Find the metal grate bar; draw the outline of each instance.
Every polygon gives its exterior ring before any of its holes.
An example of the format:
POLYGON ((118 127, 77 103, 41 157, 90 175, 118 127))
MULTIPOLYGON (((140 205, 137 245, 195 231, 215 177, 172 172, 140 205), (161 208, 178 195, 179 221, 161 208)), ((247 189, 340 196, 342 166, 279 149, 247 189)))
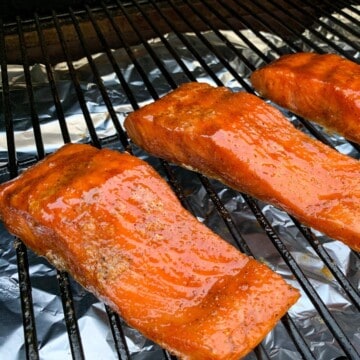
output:
MULTIPOLYGON (((174 88, 176 85, 174 81, 166 69, 164 65, 155 53, 144 37, 141 32, 135 24, 128 12, 122 4, 117 0, 117 3, 122 11, 122 12, 131 26, 134 30, 138 37, 140 41, 144 46, 150 55, 152 59, 161 71, 161 72, 164 76, 169 84, 174 88)), ((137 5, 136 2, 133 2, 134 5, 137 5)))
MULTIPOLYGON (((206 38, 203 34, 196 29, 193 25, 174 4, 172 0, 169 3, 179 16, 187 25, 197 36, 209 49, 218 59, 220 62, 242 86, 245 90, 251 91, 251 87, 249 85, 233 68, 224 58, 220 52, 216 49, 214 47, 206 38)), ((209 72, 213 73, 211 70, 209 72)))
POLYGON ((109 112, 111 118, 116 128, 121 133, 118 133, 119 137, 120 138, 124 139, 122 130, 118 122, 117 116, 110 99, 104 85, 102 81, 98 70, 94 62, 85 39, 85 37, 81 30, 78 20, 76 16, 71 8, 69 8, 69 13, 70 15, 81 45, 83 49, 89 64, 92 70, 95 79, 105 104, 109 112))
MULTIPOLYGON (((217 85, 221 86, 223 84, 219 80, 211 70, 204 60, 201 57, 196 50, 192 44, 185 38, 181 32, 177 30, 175 26, 170 23, 168 19, 164 16, 153 0, 150 0, 151 3, 156 9, 168 25, 172 26, 172 30, 176 35, 184 44, 191 53, 201 65, 204 69, 210 75, 212 79, 217 85)), ((170 75, 168 75, 169 79, 167 79, 172 88, 174 89, 176 88, 176 84, 170 75)), ((145 20, 147 17, 145 13, 145 12, 141 12, 144 14, 145 20)), ((161 69, 161 70, 166 72, 167 73, 168 73, 165 68, 161 69)), ((133 1, 135 2, 133 3, 137 5, 137 1, 133 1)), ((153 51, 152 53, 156 58, 157 56, 153 54, 153 51)), ((145 47, 146 40, 145 43, 143 41, 145 47)))
MULTIPOLYGON (((351 8, 351 10, 360 15, 360 10, 356 9, 355 6, 356 5, 360 5, 360 2, 358 1, 353 0, 351 1, 351 5, 348 4, 350 3, 346 0, 340 0, 336 2, 343 5, 341 6, 344 8, 351 8)), ((325 0, 327 1, 329 0, 325 0)))
POLYGON ((321 259, 331 272, 338 282, 342 287, 346 293, 358 310, 360 310, 360 296, 358 292, 355 288, 339 268, 334 261, 329 255, 322 245, 316 240, 311 230, 298 222, 295 218, 291 217, 293 222, 294 222, 303 235, 305 237, 321 259))
MULTIPOLYGON (((211 24, 207 18, 199 11, 187 0, 183 1, 191 8, 194 13, 202 20, 205 25, 206 23, 210 30, 212 30, 227 47, 232 50, 247 68, 251 71, 255 70, 255 66, 234 46, 234 44, 229 41, 215 26, 211 24)), ((239 81, 242 85, 248 92, 252 92, 252 88, 248 84, 237 72, 227 61, 225 61, 218 51, 215 51, 215 55, 220 56, 222 63, 226 63, 226 67, 234 77, 235 79, 239 81)), ((244 36, 237 32, 241 39, 243 39, 249 46, 249 48, 255 48, 248 39, 244 36)), ((208 41, 206 39, 206 44, 210 45, 208 41)), ((221 21, 222 16, 219 16, 221 21)), ((258 53, 262 53, 259 50, 258 53)), ((212 46, 209 48, 213 48, 212 46)))
POLYGON ((64 142, 66 143, 70 142, 70 135, 66 124, 65 117, 61 104, 58 92, 56 86, 52 69, 50 63, 49 55, 48 54, 44 37, 41 23, 37 14, 34 14, 35 23, 43 58, 44 58, 44 62, 46 69, 51 91, 54 101, 54 103, 60 127, 64 142))
MULTIPOLYGON (((281 51, 281 49, 278 49, 275 44, 273 44, 270 40, 254 27, 254 25, 249 21, 247 21, 245 17, 240 16, 239 12, 234 9, 233 7, 229 6, 228 2, 222 0, 218 0, 218 2, 222 8, 223 8, 227 10, 229 14, 231 14, 239 21, 248 29, 252 31, 256 36, 258 38, 265 43, 265 44, 269 46, 269 48, 277 52, 281 51)), ((209 5, 208 0, 203 0, 211 10, 215 13, 216 13, 216 9, 212 6, 209 5)), ((261 20, 257 19, 255 20, 258 22, 261 20)), ((265 56, 263 55, 260 57, 262 58, 265 56)))
POLYGON ((26 353, 28 360, 39 360, 39 355, 37 343, 37 336, 34 312, 31 289, 31 285, 27 252, 25 245, 19 239, 15 239, 15 244, 17 259, 19 282, 20 296, 22 309, 24 329, 24 340, 26 353))
MULTIPOLYGON (((313 19, 314 20, 314 24, 318 24, 338 37, 343 41, 347 43, 356 50, 360 50, 360 47, 353 42, 349 41, 349 39, 345 37, 334 28, 330 26, 323 21, 319 20, 318 18, 302 8, 292 1, 289 1, 290 4, 300 12, 313 19)), ((318 31, 312 30, 310 27, 309 30, 310 32, 318 37, 322 42, 326 43, 331 46, 340 54, 346 57, 348 56, 347 52, 343 50, 343 49, 318 31)), ((272 0, 268 0, 272 3, 278 8, 284 12, 283 8, 272 0)), ((295 17, 291 17, 296 22, 300 23, 295 17)), ((341 26, 345 29, 347 28, 344 25, 341 26)))
MULTIPOLYGON (((331 10, 328 8, 332 6, 329 4, 327 8, 324 9, 324 12, 329 19, 335 24, 344 29, 350 34, 360 37, 360 31, 358 31, 354 28, 349 26, 345 23, 339 20, 333 15, 333 11, 335 11, 340 14, 345 18, 349 20, 354 24, 358 24, 360 27, 360 22, 350 16, 345 12, 341 9, 333 8, 332 12, 331 10)), ((347 40, 348 42, 348 39, 344 38, 344 35, 340 34, 339 34, 341 39, 346 41, 347 40)), ((351 42, 351 44, 354 48, 358 48, 358 46, 353 42, 351 42)), ((311 5, 308 0, 303 0, 309 5, 311 5)), ((312 5, 316 8, 319 9, 319 7, 315 4, 312 5)))
MULTIPOLYGON (((151 19, 137 2, 135 2, 134 5, 139 10, 142 15, 146 20, 158 37, 159 37, 166 48, 176 61, 177 62, 188 79, 190 79, 194 76, 192 74, 178 55, 178 54, 170 44, 169 42, 158 28, 151 19)), ((161 12, 159 8, 156 3, 156 2, 150 0, 151 3, 162 16, 162 18, 167 24, 170 28, 171 24, 167 21, 167 19, 161 12)))
MULTIPOLYGON (((302 40, 306 44, 316 51, 320 53, 324 53, 324 50, 318 47, 315 42, 308 39, 300 32, 286 25, 286 23, 282 20, 280 16, 274 12, 270 13, 269 11, 263 4, 256 0, 253 1, 260 9, 266 13, 271 15, 279 24, 279 25, 284 27, 296 37, 302 40)), ((289 14, 286 13, 281 6, 271 0, 268 1, 275 6, 286 15, 289 17, 289 14)), ((329 41, 321 35, 315 32, 309 28, 309 30, 321 39, 327 42, 329 41)), ((294 17, 291 19, 296 23, 301 25, 301 23, 294 17)), ((335 45, 333 47, 337 49, 341 54, 342 49, 335 45)), ((273 28, 273 30, 276 34, 276 28, 273 28)))
POLYGON ((110 325, 114 341, 115 341, 115 346, 119 359, 123 360, 127 360, 131 358, 129 350, 127 345, 126 340, 118 314, 113 311, 108 305, 105 306, 108 317, 109 317, 110 325))
POLYGON ((305 341, 302 335, 294 322, 289 315, 285 315, 282 320, 282 322, 285 326, 289 334, 291 334, 299 352, 302 356, 304 359, 311 360, 316 360, 316 359, 312 353, 310 348, 309 346, 305 341))
POLYGON ((35 108, 35 101, 34 97, 33 86, 30 71, 30 67, 27 55, 26 46, 20 18, 17 18, 17 26, 20 44, 21 53, 25 79, 29 103, 31 118, 37 151, 39 159, 42 159, 45 155, 44 147, 41 132, 40 124, 37 112, 35 108))
MULTIPOLYGON (((247 36, 243 35, 239 30, 235 28, 233 30, 236 35, 247 45, 249 49, 253 50, 256 55, 261 59, 265 61, 270 61, 269 57, 261 51, 249 40, 247 36)), ((231 24, 226 17, 222 16, 216 8, 210 4, 206 0, 202 0, 202 2, 210 12, 216 15, 228 28, 232 28, 231 24)), ((254 34, 268 45, 271 49, 276 50, 278 49, 265 37, 259 32, 254 32, 254 34)), ((242 17, 240 19, 247 28, 247 23, 242 17)), ((249 68, 253 70, 251 64, 249 68)), ((233 44, 230 45, 233 46, 233 44)))
MULTIPOLYGON (((125 40, 118 25, 114 20, 105 4, 102 2, 103 8, 110 22, 110 23, 127 54, 142 78, 146 87, 149 88, 151 84, 145 72, 138 62, 129 45, 125 40)), ((138 105, 135 97, 126 81, 122 85, 127 95, 131 105, 132 105, 133 109, 137 109, 138 105)))
POLYGON ((265 231, 272 242, 281 254, 284 259, 289 266, 304 290, 312 301, 314 306, 322 317, 324 321, 344 351, 346 355, 353 359, 359 358, 360 356, 356 349, 332 315, 307 278, 295 260, 287 249, 261 211, 256 202, 247 195, 242 195, 252 210, 258 221, 265 231))
MULTIPOLYGON (((31 360, 39 360, 39 355, 37 347, 37 339, 31 289, 27 252, 26 248, 20 240, 16 239, 16 253, 18 270, 19 282, 20 298, 22 310, 24 329, 24 342, 26 355, 31 360)), ((2 19, 0 22, 0 39, 1 65, 2 87, 2 93, 4 108, 4 117, 6 130, 9 162, 8 161, 9 170, 11 178, 15 177, 18 173, 17 166, 17 161, 15 145, 12 113, 11 110, 10 93, 5 48, 5 44, 2 19)))
MULTIPOLYGON (((107 16, 107 17, 115 31, 122 45, 123 46, 124 46, 126 51, 133 63, 137 63, 136 57, 133 55, 131 51, 129 46, 125 44, 123 37, 119 28, 112 17, 108 8, 103 2, 101 2, 102 8, 107 16)), ((134 96, 130 90, 130 88, 127 82, 124 77, 123 77, 119 68, 117 64, 116 63, 115 70, 120 82, 128 97, 130 102, 134 108, 137 104, 136 100, 134 96)))
POLYGON ((8 164, 10 176, 12 178, 16 177, 18 173, 17 164, 17 159, 15 145, 14 132, 12 112, 12 108, 10 98, 10 92, 7 65, 6 53, 4 32, 4 28, 2 19, 0 19, 0 55, 1 69, 2 91, 2 99, 3 113, 6 132, 7 145, 8 159, 8 164))
MULTIPOLYGON (((323 1, 327 4, 327 13, 331 14, 335 11, 348 20, 354 24, 360 26, 360 21, 356 18, 343 10, 344 9, 340 9, 335 5, 338 4, 343 3, 343 8, 347 8, 351 9, 351 11, 360 15, 360 11, 358 11, 355 7, 349 6, 349 4, 343 1, 339 1, 338 0, 336 4, 328 0, 323 1), (333 9, 332 11, 329 9, 333 9)), ((341 26, 345 26, 344 25, 341 21, 341 26)), ((351 30, 354 31, 354 29, 351 30)))
POLYGON ((67 47, 65 38, 63 33, 61 29, 61 25, 55 12, 53 11, 52 16, 53 14, 53 20, 56 31, 59 38, 61 47, 63 52, 65 56, 71 78, 74 85, 79 104, 83 114, 91 139, 92 144, 97 147, 100 147, 100 141, 97 134, 94 126, 88 109, 86 103, 80 84, 79 80, 71 59, 70 53, 67 47))
MULTIPOLYGON (((231 8, 227 5, 225 6, 229 9, 233 9, 231 11, 236 14, 236 6, 244 10, 253 16, 256 21, 267 29, 270 33, 277 34, 279 30, 265 18, 261 16, 254 13, 248 6, 243 3, 236 3, 232 1, 234 4, 231 8)), ((300 51, 302 50, 295 42, 291 41, 286 38, 282 37, 282 39, 287 46, 294 51, 300 51)), ((317 46, 310 41, 304 37, 303 41, 320 53, 323 50, 317 46)), ((280 26, 284 26, 283 21, 279 17, 274 15, 273 18, 277 20, 280 26)), ((292 28, 288 28, 289 32, 294 36, 298 35, 292 28)), ((262 8, 266 13, 267 11, 266 7, 265 10, 262 8)), ((258 5, 261 10, 261 5, 255 4, 258 5)))
MULTIPOLYGON (((94 72, 97 82, 100 87, 101 92, 113 122, 115 128, 118 134, 120 140, 124 147, 128 146, 128 140, 126 135, 117 117, 117 115, 114 109, 98 71, 97 70, 95 64, 92 60, 91 54, 87 54, 89 61, 91 58, 91 66, 94 72)), ((85 6, 86 10, 90 20, 102 45, 103 45, 103 49, 106 53, 113 68, 119 80, 122 85, 126 84, 126 82, 115 59, 109 46, 97 23, 89 6, 85 6)), ((82 36, 83 41, 85 40, 83 34, 82 36)))
POLYGON ((65 321, 67 329, 70 346, 72 357, 75 360, 81 360, 85 359, 83 348, 79 331, 79 329, 75 312, 74 303, 68 274, 62 271, 57 271, 57 278, 59 283, 61 299, 64 312, 65 321))

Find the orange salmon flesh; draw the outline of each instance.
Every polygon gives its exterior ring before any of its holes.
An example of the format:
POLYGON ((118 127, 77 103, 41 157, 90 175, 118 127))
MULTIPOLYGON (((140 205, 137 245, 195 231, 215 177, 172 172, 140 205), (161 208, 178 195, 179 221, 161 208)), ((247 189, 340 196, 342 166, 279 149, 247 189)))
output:
POLYGON ((299 297, 299 292, 266 266, 243 254, 216 235, 184 209, 168 185, 149 164, 131 155, 106 149, 100 150, 88 145, 66 145, 15 179, 0 186, 0 217, 10 231, 38 254, 44 256, 59 269, 68 271, 77 281, 111 306, 132 326, 151 339, 183 359, 196 360, 216 359, 231 360, 244 356, 260 342, 299 297))

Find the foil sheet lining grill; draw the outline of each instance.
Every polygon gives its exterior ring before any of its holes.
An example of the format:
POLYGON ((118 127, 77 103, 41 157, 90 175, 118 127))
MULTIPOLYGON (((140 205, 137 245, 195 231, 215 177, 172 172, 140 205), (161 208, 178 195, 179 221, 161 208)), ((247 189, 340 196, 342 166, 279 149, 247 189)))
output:
MULTIPOLYGON (((1 77, 0 150, 0 181, 8 180, 66 142, 90 142, 96 146, 127 150, 151 163, 170 183, 184 205, 201 221, 244 252, 263 261, 301 291, 301 299, 247 359, 358 359, 360 351, 360 326, 359 255, 344 245, 302 225, 282 211, 225 187, 217 182, 151 157, 129 142, 123 127, 123 120, 127 113, 157 99, 184 82, 199 81, 230 88, 234 91, 252 91, 248 76, 256 68, 286 53, 301 51, 335 52, 359 63, 360 53, 360 5, 355 2, 338 1, 335 6, 331 1, 282 1, 278 0, 241 2, 218 0, 188 1, 113 1, 74 10, 70 7, 63 12, 35 13, 26 19, 18 17, 0 24, 1 77)), ((109 308, 85 291, 66 274, 58 271, 0 227, 0 357, 8 359, 173 359, 171 355, 130 328, 109 308)), ((336 135, 325 132, 319 127, 280 108, 295 126, 342 152, 358 159, 360 148, 336 135)))

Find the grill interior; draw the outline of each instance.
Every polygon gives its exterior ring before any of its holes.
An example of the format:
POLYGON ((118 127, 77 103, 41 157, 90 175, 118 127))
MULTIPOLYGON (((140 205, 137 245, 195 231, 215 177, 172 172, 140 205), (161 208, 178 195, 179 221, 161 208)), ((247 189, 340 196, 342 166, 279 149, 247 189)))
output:
MULTIPOLYGON (((358 359, 360 351, 360 331, 359 254, 306 227, 282 212, 243 194, 239 194, 214 181, 149 156, 130 143, 123 129, 122 121, 128 112, 160 97, 183 82, 206 81, 215 85, 253 92, 248 78, 251 71, 283 54, 297 51, 334 52, 359 63, 360 37, 360 3, 356 1, 302 1, 260 0, 239 2, 229 0, 151 1, 112 1, 63 3, 62 7, 54 7, 49 3, 31 7, 4 9, 0 25, 1 77, 1 111, 0 174, 2 182, 14 177, 65 142, 76 141, 89 142, 96 146, 127 150, 149 161, 170 183, 184 206, 215 231, 246 253, 264 261, 302 291, 302 302, 286 315, 270 335, 246 359, 358 359), (255 239, 249 229, 257 229, 255 239), (316 269, 309 270, 314 262, 316 269)), ((28 250, 18 239, 14 239, 1 227, 0 298, 5 306, 1 307, 0 352, 8 358, 97 359, 101 358, 142 359, 173 359, 171 355, 132 330, 108 307, 103 305, 77 285, 66 273, 55 271, 51 266, 28 250), (44 293, 51 294, 51 302, 43 300, 44 293)), ((299 128, 329 145, 356 158, 360 156, 360 147, 285 111, 286 116, 299 128)))

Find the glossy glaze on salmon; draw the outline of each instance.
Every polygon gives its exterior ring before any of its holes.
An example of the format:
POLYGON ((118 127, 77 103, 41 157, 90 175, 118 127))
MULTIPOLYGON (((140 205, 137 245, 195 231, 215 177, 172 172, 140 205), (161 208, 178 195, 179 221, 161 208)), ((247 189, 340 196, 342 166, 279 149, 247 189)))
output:
POLYGON ((222 87, 216 88, 200 83, 191 83, 183 85, 161 99, 130 114, 125 121, 125 126, 129 135, 135 143, 150 153, 167 160, 193 169, 219 180, 233 188, 284 209, 304 223, 336 239, 341 240, 356 250, 360 250, 360 163, 333 150, 320 142, 309 137, 297 129, 276 109, 255 96, 247 93, 233 93, 222 87))
POLYGON ((338 133, 350 140, 360 143, 360 65, 335 54, 295 53, 297 54, 286 55, 256 71, 252 74, 251 79, 254 88, 263 96, 301 116, 318 123, 329 129, 338 133))
POLYGON ((57 152, 28 170, 16 179, 0 186, 0 216, 9 230, 20 238, 38 254, 46 256, 56 267, 70 272, 83 286, 96 294, 120 313, 127 322, 148 337, 184 359, 202 360, 211 359, 238 359, 255 347, 298 298, 298 291, 287 285, 283 279, 264 265, 242 254, 199 222, 183 208, 165 181, 146 163, 133 156, 109 150, 99 150, 88 145, 66 145, 57 152))

